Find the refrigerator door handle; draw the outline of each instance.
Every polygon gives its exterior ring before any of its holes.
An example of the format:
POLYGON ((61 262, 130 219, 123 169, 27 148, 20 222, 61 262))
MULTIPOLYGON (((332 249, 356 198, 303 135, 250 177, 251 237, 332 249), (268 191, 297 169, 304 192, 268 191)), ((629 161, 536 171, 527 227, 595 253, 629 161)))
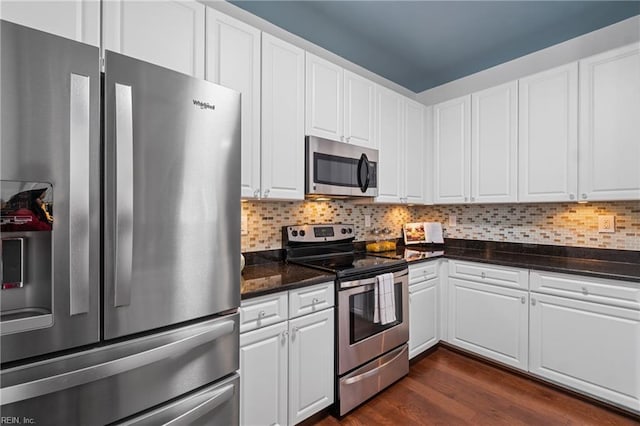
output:
POLYGON ((116 174, 116 187, 115 260, 114 307, 126 306, 130 304, 132 275, 133 243, 133 121, 132 88, 129 86, 115 83, 115 100, 116 174))
POLYGON ((10 404, 64 390, 117 375, 129 371, 169 358, 178 356, 233 332, 235 327, 234 320, 209 325, 195 334, 155 348, 91 366, 28 382, 6 387, 0 388, 0 399, 3 405, 10 404))
POLYGON ((69 154, 70 165, 69 172, 69 238, 70 254, 69 258, 70 316, 89 312, 89 286, 90 282, 89 261, 90 243, 89 239, 90 195, 89 169, 90 165, 90 77, 74 74, 70 74, 70 121, 69 154))

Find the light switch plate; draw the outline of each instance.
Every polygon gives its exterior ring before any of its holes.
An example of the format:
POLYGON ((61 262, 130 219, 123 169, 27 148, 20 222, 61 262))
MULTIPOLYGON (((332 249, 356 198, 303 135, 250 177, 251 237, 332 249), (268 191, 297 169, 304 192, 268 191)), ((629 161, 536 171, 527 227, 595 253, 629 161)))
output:
POLYGON ((364 223, 365 228, 370 228, 371 226, 371 216, 370 214, 366 214, 364 215, 364 219, 365 225, 364 223))
POLYGON ((246 236, 244 235, 248 235, 248 215, 244 214, 242 215, 241 216, 241 235, 246 236))
POLYGON ((615 233, 615 215, 599 215, 598 218, 598 233, 615 233))
POLYGON ((449 226, 453 227, 457 225, 457 219, 456 215, 449 215, 449 226))

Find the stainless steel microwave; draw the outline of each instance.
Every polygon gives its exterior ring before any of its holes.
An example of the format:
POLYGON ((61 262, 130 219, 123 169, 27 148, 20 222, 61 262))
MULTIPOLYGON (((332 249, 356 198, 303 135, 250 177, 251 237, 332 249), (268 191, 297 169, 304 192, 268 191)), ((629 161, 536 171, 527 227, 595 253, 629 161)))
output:
POLYGON ((366 148, 355 145, 339 142, 312 136, 306 136, 306 176, 305 180, 306 194, 311 197, 324 195, 354 197, 360 196, 365 197, 376 197, 378 193, 378 150, 366 148))

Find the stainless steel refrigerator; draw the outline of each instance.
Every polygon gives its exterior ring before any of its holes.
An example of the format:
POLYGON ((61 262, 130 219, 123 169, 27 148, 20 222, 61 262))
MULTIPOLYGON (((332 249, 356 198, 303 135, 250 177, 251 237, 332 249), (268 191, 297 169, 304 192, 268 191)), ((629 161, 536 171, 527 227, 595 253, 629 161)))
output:
POLYGON ((1 416, 33 423, 81 425, 123 422, 130 424, 233 424, 238 422, 238 332, 240 228, 240 94, 231 90, 106 50, 102 74, 99 49, 0 20, 0 136, 0 230, 2 238, 2 289, 0 293, 1 416))

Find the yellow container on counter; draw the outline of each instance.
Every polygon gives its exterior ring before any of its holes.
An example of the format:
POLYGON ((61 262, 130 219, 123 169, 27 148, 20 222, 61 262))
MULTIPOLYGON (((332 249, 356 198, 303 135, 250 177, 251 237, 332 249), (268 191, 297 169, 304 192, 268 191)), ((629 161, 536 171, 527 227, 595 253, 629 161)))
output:
POLYGON ((366 243, 366 252, 382 252, 387 251, 396 250, 396 245, 395 241, 376 241, 378 242, 366 243))

